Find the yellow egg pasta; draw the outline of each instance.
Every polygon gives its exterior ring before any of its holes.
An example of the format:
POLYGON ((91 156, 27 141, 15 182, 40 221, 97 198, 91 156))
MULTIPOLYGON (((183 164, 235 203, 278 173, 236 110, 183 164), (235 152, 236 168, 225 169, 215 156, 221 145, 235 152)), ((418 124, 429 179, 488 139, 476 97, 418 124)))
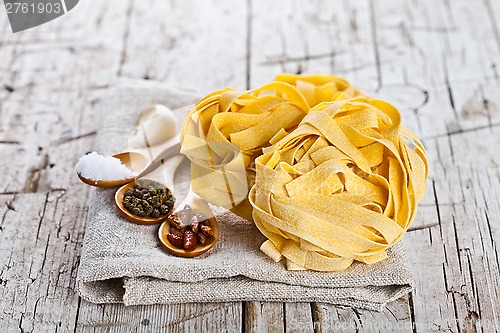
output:
POLYGON ((248 191, 254 182, 255 174, 254 160, 262 154, 262 149, 270 146, 294 129, 308 113, 310 108, 322 100, 326 101, 350 98, 359 95, 359 91, 343 79, 328 75, 311 75, 305 76, 284 74, 277 77, 276 81, 250 91, 242 92, 227 88, 212 93, 202 99, 188 114, 181 130, 181 152, 191 160, 192 184, 193 190, 206 200, 216 205, 230 208, 237 214, 250 220, 252 209, 247 199, 248 191))
POLYGON ((302 94, 311 108, 322 102, 341 100, 363 95, 357 88, 344 79, 342 78, 331 75, 320 74, 304 75, 281 74, 275 77, 275 81, 285 82, 296 87, 302 94))
POLYGON ((354 260, 370 264, 386 258, 386 249, 397 242, 404 235, 415 215, 417 203, 424 196, 428 167, 424 148, 415 135, 400 125, 400 113, 389 103, 367 97, 359 97, 353 99, 318 104, 302 121, 296 129, 282 138, 256 160, 256 179, 249 196, 253 208, 253 221, 259 229, 268 239, 261 247, 262 251, 277 261, 285 256, 288 268, 324 271, 338 271, 349 267, 354 260))
POLYGON ((252 221, 267 238, 260 249, 276 262, 286 257, 286 267, 290 270, 336 271, 346 269, 355 261, 371 264, 385 258, 387 249, 401 239, 415 215, 418 201, 424 196, 428 169, 424 147, 413 133, 402 126, 399 111, 388 103, 365 96, 345 80, 331 75, 301 75, 281 74, 273 82, 253 90, 242 92, 228 88, 214 92, 200 100, 188 114, 181 130, 181 152, 191 160, 191 184, 194 191, 210 203, 228 208, 239 215, 252 221))

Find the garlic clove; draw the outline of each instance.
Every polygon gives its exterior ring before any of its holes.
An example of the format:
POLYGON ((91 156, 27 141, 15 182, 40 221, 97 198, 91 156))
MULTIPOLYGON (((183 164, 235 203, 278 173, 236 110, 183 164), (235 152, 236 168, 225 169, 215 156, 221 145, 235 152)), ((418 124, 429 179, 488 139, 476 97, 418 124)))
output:
POLYGON ((167 113, 173 113, 171 109, 170 109, 164 105, 160 104, 156 104, 147 107, 141 111, 137 119, 137 123, 138 125, 152 118, 158 114, 167 113))
POLYGON ((129 137, 128 143, 130 148, 135 149, 144 147, 157 145, 171 138, 177 134, 177 122, 173 111, 162 105, 155 105, 149 108, 148 108, 142 112, 139 118, 139 124, 129 137))

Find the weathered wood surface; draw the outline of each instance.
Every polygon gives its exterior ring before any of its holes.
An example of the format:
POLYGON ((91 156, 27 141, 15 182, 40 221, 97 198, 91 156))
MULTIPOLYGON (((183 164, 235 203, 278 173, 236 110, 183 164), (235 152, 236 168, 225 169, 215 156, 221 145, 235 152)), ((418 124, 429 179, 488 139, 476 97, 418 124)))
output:
POLYGON ((149 332, 169 331, 260 332, 500 332, 500 281, 498 248, 500 240, 500 158, 497 151, 500 144, 500 1, 439 0, 281 1, 248 0, 244 1, 183 1, 87 0, 59 19, 29 31, 11 34, 4 10, 0 10, 0 61, 1 67, 0 110, 0 332, 122 332, 126 331, 149 332), (96 305, 80 300, 73 290, 84 232, 90 188, 82 185, 74 175, 73 166, 79 156, 91 150, 99 117, 95 106, 117 78, 150 79, 203 92, 227 86, 243 89, 260 85, 280 72, 327 72, 344 76, 365 90, 394 103, 402 112, 405 124, 420 134, 428 150, 431 170, 428 192, 406 240, 417 284, 415 292, 391 304, 381 313, 338 307, 325 304, 241 303, 126 307, 119 305, 96 305))

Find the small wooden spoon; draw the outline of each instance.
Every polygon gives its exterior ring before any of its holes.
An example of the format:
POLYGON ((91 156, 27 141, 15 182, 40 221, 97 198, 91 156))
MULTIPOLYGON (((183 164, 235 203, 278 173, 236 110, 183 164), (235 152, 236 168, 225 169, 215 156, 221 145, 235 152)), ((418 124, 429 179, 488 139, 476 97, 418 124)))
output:
MULTIPOLYGON (((184 157, 180 155, 177 155, 165 161, 161 168, 159 168, 154 172, 148 174, 147 179, 157 182, 166 187, 172 192, 174 192, 174 175, 176 170, 181 163, 184 157)), ((157 218, 145 217, 141 217, 133 214, 126 209, 123 204, 123 200, 125 192, 136 184, 136 180, 131 182, 120 187, 115 194, 115 204, 118 210, 119 215, 131 222, 144 225, 155 224, 159 223, 166 219, 167 215, 161 216, 157 218)))
POLYGON ((180 146, 179 135, 177 135, 163 143, 155 146, 137 149, 113 155, 113 157, 118 159, 134 173, 135 177, 130 177, 125 179, 108 181, 104 180, 96 180, 87 178, 78 173, 78 177, 85 183, 92 186, 103 188, 117 187, 128 183, 149 173, 155 169, 167 158, 175 155, 180 152, 180 146))
MULTIPOLYGON (((181 203, 177 205, 175 212, 181 210, 188 204, 194 212, 198 212, 207 217, 214 232, 214 236, 208 237, 205 244, 198 244, 196 248, 189 251, 182 249, 176 247, 168 241, 167 237, 170 230, 170 224, 167 216, 162 216, 155 219, 147 217, 140 217, 130 213, 123 205, 123 198, 126 191, 135 185, 135 181, 121 187, 115 194, 115 203, 118 209, 120 215, 129 221, 139 224, 154 224, 163 222, 159 229, 158 234, 160 241, 165 247, 168 252, 175 255, 185 257, 193 257, 201 255, 207 251, 218 241, 219 229, 217 220, 213 217, 213 213, 208 204, 195 193, 194 193, 190 185, 187 195, 181 203)), ((174 182, 174 175, 176 170, 181 163, 184 157, 180 155, 169 159, 154 173, 148 175, 148 178, 154 179, 157 172, 161 173, 161 183, 171 190, 175 195, 174 182)))
POLYGON ((144 225, 158 224, 159 223, 166 219, 168 215, 163 215, 157 218, 146 217, 142 217, 135 215, 131 213, 124 207, 123 202, 124 197, 125 193, 128 189, 133 187, 137 182, 133 181, 123 186, 118 190, 116 191, 115 196, 115 203, 118 209, 118 214, 131 222, 144 225))
POLYGON ((209 221, 211 226, 214 231, 214 235, 207 238, 205 244, 198 244, 195 249, 188 251, 177 247, 170 243, 167 237, 170 229, 170 223, 168 218, 164 220, 160 227, 158 234, 161 242, 169 253, 183 257, 193 257, 198 256, 208 251, 218 240, 219 230, 218 223, 206 201, 205 201, 192 191, 192 187, 190 186, 186 198, 179 204, 173 212, 177 212, 183 209, 186 205, 190 206, 193 212, 197 212, 203 214, 209 221))
MULTIPOLYGON (((83 176, 79 173, 77 174, 81 181, 89 185, 102 188, 109 188, 121 186, 125 184, 129 183, 134 180, 134 177, 130 177, 125 179, 108 181, 104 180, 95 180, 87 178, 83 176)), ((121 161, 127 168, 131 169, 131 159, 135 160, 133 164, 138 166, 142 164, 145 168, 149 162, 149 161, 144 155, 132 152, 125 152, 113 155, 113 156, 121 161)))
POLYGON ((184 257, 189 257, 189 258, 198 256, 206 252, 215 245, 218 240, 219 232, 218 223, 214 217, 207 218, 214 232, 213 236, 207 238, 206 242, 203 244, 198 244, 194 249, 189 251, 179 248, 170 243, 167 236, 168 236, 170 229, 170 224, 167 218, 161 225, 159 229, 158 234, 160 241, 164 246, 168 252, 174 255, 184 257))

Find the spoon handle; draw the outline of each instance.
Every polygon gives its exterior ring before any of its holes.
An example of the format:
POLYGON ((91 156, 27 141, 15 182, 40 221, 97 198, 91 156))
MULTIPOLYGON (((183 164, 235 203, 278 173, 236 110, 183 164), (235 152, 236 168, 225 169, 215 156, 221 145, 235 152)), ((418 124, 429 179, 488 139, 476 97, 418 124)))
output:
POLYGON ((148 157, 151 161, 147 167, 138 175, 139 178, 145 175, 150 173, 160 166, 165 160, 171 157, 180 153, 180 139, 178 134, 172 138, 164 143, 160 145, 143 148, 136 151, 148 157))
POLYGON ((198 195, 193 191, 191 183, 190 184, 189 189, 187 194, 184 200, 179 204, 177 206, 174 211, 177 212, 183 209, 186 204, 190 206, 194 211, 201 213, 207 218, 214 217, 214 214, 207 202, 198 195))

